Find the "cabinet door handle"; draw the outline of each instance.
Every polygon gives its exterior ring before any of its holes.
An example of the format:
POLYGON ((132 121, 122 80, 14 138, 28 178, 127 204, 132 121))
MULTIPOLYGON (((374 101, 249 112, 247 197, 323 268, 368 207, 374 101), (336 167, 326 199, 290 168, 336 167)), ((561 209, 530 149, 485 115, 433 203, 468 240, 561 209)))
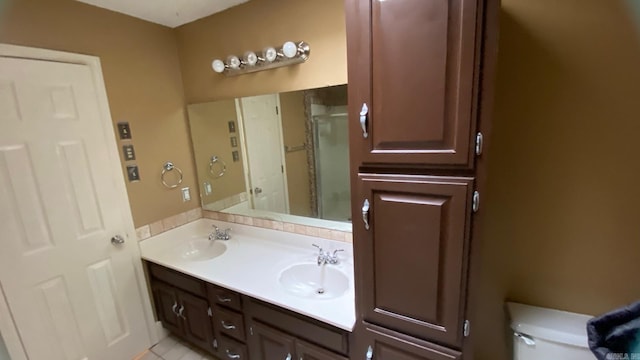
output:
POLYGON ((221 323, 223 327, 227 330, 232 330, 236 329, 236 326, 232 324, 228 324, 223 320, 221 320, 221 323))
POLYGON ((235 354, 231 352, 227 349, 226 352, 227 357, 231 359, 239 359, 242 357, 238 354, 235 354))
POLYGON ((359 121, 363 132, 363 136, 364 138, 368 138, 367 125, 367 119, 369 110, 367 104, 363 103, 360 114, 359 115, 359 121))
POLYGON ((368 360, 372 360, 373 358, 373 350, 371 346, 369 346, 366 354, 366 359, 368 360))
POLYGON ((292 356, 291 353, 288 353, 287 358, 286 356, 285 360, 292 360, 292 356))
POLYGON ((366 231, 370 229, 369 220, 369 213, 370 205, 368 199, 365 199, 363 203, 362 210, 362 217, 365 227, 366 231))
POLYGON ((184 305, 181 305, 180 309, 178 311, 178 316, 185 320, 186 320, 186 318, 183 313, 185 308, 184 305))
POLYGON ((172 311, 177 317, 178 315, 177 309, 178 305, 177 301, 174 301, 174 303, 172 307, 172 311))
POLYGON ((221 297, 220 295, 216 295, 216 296, 218 300, 219 301, 224 303, 228 302, 231 302, 232 301, 231 298, 221 297))

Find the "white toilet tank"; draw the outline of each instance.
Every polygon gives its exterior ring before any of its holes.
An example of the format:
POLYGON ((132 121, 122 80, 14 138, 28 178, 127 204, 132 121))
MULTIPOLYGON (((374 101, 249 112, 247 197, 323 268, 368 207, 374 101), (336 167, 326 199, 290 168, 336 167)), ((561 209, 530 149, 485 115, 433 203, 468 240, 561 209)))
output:
POLYGON ((514 303, 506 303, 511 317, 511 327, 514 332, 514 360, 591 360, 596 359, 588 348, 586 324, 592 316, 514 303))

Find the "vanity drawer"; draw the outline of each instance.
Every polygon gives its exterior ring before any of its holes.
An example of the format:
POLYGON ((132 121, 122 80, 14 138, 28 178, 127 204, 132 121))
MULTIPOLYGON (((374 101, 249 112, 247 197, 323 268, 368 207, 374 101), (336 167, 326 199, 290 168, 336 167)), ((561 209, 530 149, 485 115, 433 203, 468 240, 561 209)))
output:
POLYGON ((232 359, 239 360, 248 359, 248 353, 246 345, 233 340, 225 336, 221 336, 219 343, 219 356, 224 359, 232 359))
POLYGON ((156 279, 197 296, 206 297, 206 291, 204 282, 195 278, 164 267, 153 263, 148 262, 150 274, 156 279))
POLYGON ((237 340, 244 342, 246 339, 243 315, 232 310, 225 309, 215 304, 213 312, 214 314, 213 318, 216 323, 215 326, 219 329, 221 334, 227 335, 237 340))
POLYGON ((207 292, 210 303, 214 303, 230 308, 240 311, 242 310, 241 298, 239 294, 233 291, 223 288, 217 286, 212 284, 207 284, 207 292))

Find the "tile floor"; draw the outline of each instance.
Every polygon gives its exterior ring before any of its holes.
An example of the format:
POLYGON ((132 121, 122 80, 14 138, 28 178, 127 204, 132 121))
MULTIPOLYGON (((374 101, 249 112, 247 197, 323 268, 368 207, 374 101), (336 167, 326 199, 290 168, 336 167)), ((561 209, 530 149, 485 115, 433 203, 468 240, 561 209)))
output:
POLYGON ((161 341, 150 349, 146 354, 139 358, 139 360, 215 360, 212 356, 205 354, 203 351, 189 345, 174 337, 170 336, 161 341))

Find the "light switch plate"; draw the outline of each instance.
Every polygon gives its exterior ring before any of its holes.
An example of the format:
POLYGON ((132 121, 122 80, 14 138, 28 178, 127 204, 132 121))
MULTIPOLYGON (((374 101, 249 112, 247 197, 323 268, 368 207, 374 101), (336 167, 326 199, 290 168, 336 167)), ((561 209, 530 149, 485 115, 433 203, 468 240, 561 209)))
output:
POLYGON ((181 189, 183 202, 186 202, 191 200, 190 191, 189 187, 186 187, 181 189))
POLYGON ((131 139, 131 135, 129 123, 127 122, 118 122, 117 125, 120 140, 126 140, 131 139))

